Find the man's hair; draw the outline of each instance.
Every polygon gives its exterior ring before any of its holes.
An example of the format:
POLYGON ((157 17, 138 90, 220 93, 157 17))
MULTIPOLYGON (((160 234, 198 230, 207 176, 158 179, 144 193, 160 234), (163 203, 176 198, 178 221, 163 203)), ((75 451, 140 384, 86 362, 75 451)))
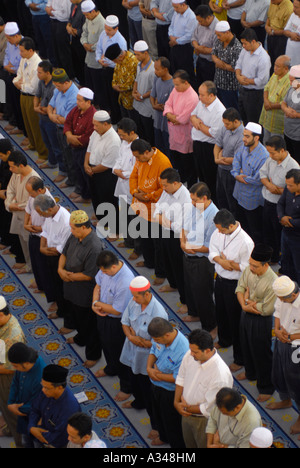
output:
POLYGON ((12 152, 13 150, 13 146, 11 142, 8 138, 2 138, 4 139, 0 139, 0 153, 7 154, 8 151, 12 152))
POLYGON ((37 191, 45 188, 44 182, 40 177, 36 176, 33 176, 28 179, 27 184, 31 185, 33 191, 37 191))
POLYGON ((222 116, 222 118, 227 120, 231 122, 234 122, 235 120, 242 121, 241 116, 237 109, 236 109, 232 107, 231 108, 227 108, 224 112, 222 116))
POLYGON ((265 146, 269 146, 276 150, 276 151, 283 150, 281 149, 286 150, 287 148, 286 143, 283 137, 282 137, 278 135, 273 135, 275 136, 272 136, 266 141, 265 146))
POLYGON ((171 65, 169 59, 165 57, 159 57, 155 60, 158 61, 159 61, 162 67, 167 69, 170 73, 171 67, 171 65))
POLYGON ((160 179, 167 180, 167 184, 168 183, 180 182, 181 181, 179 172, 174 168, 166 168, 160 175, 160 179))
POLYGON ((96 263, 99 269, 100 268, 108 269, 115 265, 119 265, 119 257, 113 252, 109 250, 104 250, 98 255, 96 263))
POLYGON ((141 155, 145 153, 147 151, 151 151, 152 149, 152 147, 150 143, 142 139, 137 139, 133 141, 131 145, 131 151, 133 152, 137 152, 141 155))
POLYGON ((42 68, 45 73, 49 72, 52 76, 53 69, 53 66, 49 60, 44 60, 39 63, 38 67, 42 68))
POLYGON ((217 96, 217 88, 214 82, 208 80, 201 83, 201 86, 205 86, 207 88, 207 92, 209 95, 212 94, 215 96, 217 96))
POLYGON ((117 124, 117 129, 123 130, 125 133, 129 135, 132 132, 137 133, 137 126, 134 120, 126 117, 123 117, 117 124))
POLYGON ((300 184, 300 169, 292 169, 288 171, 286 175, 286 179, 290 179, 293 178, 295 183, 296 184, 300 184))
POLYGON ((258 42, 258 38, 255 30, 251 28, 245 28, 240 37, 240 39, 244 39, 245 41, 250 42, 254 41, 258 42))
POLYGON ((225 408, 226 410, 230 412, 234 410, 238 405, 242 404, 243 401, 242 396, 238 391, 232 388, 229 388, 225 387, 220 390, 219 391, 216 396, 216 404, 219 409, 225 408))
POLYGON ((228 229, 230 225, 234 225, 236 222, 236 220, 234 216, 231 212, 226 209, 222 209, 218 211, 214 218, 214 223, 218 225, 221 225, 222 228, 228 229))
POLYGON ((214 346, 213 339, 209 332, 205 330, 199 329, 195 329, 190 333, 188 337, 189 343, 198 346, 198 348, 202 351, 204 351, 208 349, 213 350, 214 346))
POLYGON ((205 19, 211 16, 213 16, 213 13, 209 5, 198 5, 195 10, 195 12, 194 12, 196 16, 200 16, 201 18, 205 19))
POLYGON ((171 323, 167 320, 163 318, 159 317, 154 317, 151 321, 148 326, 148 331, 149 335, 153 338, 160 338, 164 336, 164 335, 173 331, 174 329, 171 323))
POLYGON ((25 154, 20 151, 16 150, 9 155, 8 160, 9 162, 13 162, 15 166, 19 167, 21 165, 26 166, 28 165, 26 156, 25 155, 25 154))
POLYGON ((22 349, 22 357, 20 352, 19 354, 18 352, 18 356, 16 359, 15 350, 20 344, 20 343, 15 343, 9 348, 8 353, 8 359, 11 363, 18 364, 30 363, 32 364, 36 363, 37 360, 39 356, 38 357, 38 352, 33 348, 28 346, 28 345, 22 343, 24 347, 24 349, 22 349), (23 356, 24 353, 24 358, 23 356))
POLYGON ((3 315, 8 316, 10 314, 10 310, 8 305, 7 305, 2 309, 1 308, 0 313, 5 314, 3 315))
POLYGON ((38 208, 43 212, 47 212, 50 209, 55 207, 56 205, 56 203, 54 199, 49 196, 44 194, 39 194, 34 200, 33 204, 35 209, 38 208))
POLYGON ((190 83, 190 75, 185 70, 179 69, 173 75, 173 79, 179 78, 182 82, 186 82, 190 83))
POLYGON ((19 45, 19 46, 23 46, 27 51, 30 50, 31 50, 35 51, 36 49, 35 43, 33 39, 29 37, 23 37, 20 42, 19 45))
POLYGON ((78 431, 78 434, 80 438, 82 438, 87 435, 91 435, 92 433, 92 426, 93 424, 92 419, 88 414, 81 412, 77 412, 70 416, 68 420, 68 424, 73 428, 78 431))
POLYGON ((210 201, 211 197, 211 192, 209 188, 206 183, 202 182, 199 182, 195 184, 190 188, 190 193, 194 194, 195 195, 199 198, 203 198, 205 195, 210 201))

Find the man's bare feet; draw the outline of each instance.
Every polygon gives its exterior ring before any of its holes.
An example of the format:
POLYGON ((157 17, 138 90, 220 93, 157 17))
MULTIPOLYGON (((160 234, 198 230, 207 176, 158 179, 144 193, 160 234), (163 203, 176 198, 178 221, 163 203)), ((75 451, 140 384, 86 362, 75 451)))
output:
POLYGON ((126 401, 126 402, 122 404, 122 408, 126 409, 130 409, 134 408, 132 406, 133 400, 129 401, 126 401))
POLYGON ((159 292, 163 292, 161 293, 168 292, 174 292, 178 290, 175 288, 173 288, 169 285, 165 285, 163 286, 159 289, 159 292))
MULTIPOLYGON (((229 368, 233 373, 238 371, 238 370, 242 369, 242 366, 235 363, 231 363, 233 364, 230 364, 229 368)), ((218 346, 215 346, 217 349, 222 348, 219 345, 219 348, 216 347, 218 346)))
POLYGON ((239 374, 238 374, 236 378, 238 381, 242 381, 247 379, 246 374, 247 373, 243 372, 239 374))
POLYGON ((28 288, 33 289, 37 289, 37 284, 34 280, 28 287, 28 288))
POLYGON ((283 401, 269 403, 266 407, 266 408, 270 410, 274 410, 287 409, 292 407, 292 402, 289 398, 288 400, 281 400, 283 401))
POLYGON ((107 375, 104 371, 103 369, 99 369, 96 373, 95 371, 95 374, 94 374, 96 378, 106 377, 107 375))
POLYGON ((140 257, 140 255, 134 251, 129 255, 128 259, 131 260, 135 260, 140 257))
POLYGON ((200 320, 199 318, 194 316, 188 315, 185 317, 184 316, 182 320, 185 322, 199 322, 200 320))
POLYGON ((59 317, 56 312, 53 312, 48 315, 48 319, 53 320, 58 319, 59 317))
POLYGON ((83 365, 84 365, 85 368, 89 369, 93 367, 98 361, 92 360, 86 360, 83 365))
POLYGON ((299 434, 300 432, 300 417, 298 417, 298 419, 295 424, 291 426, 290 430, 290 434, 299 434))
POLYGON ((121 391, 120 390, 114 398, 115 401, 119 402, 127 400, 131 395, 132 394, 128 394, 121 391))
POLYGON ((265 402, 269 400, 272 396, 273 395, 263 394, 259 394, 258 399, 257 397, 257 401, 261 402, 265 402))
POLYGON ((69 329, 65 327, 61 327, 63 328, 59 329, 58 333, 62 335, 68 334, 74 331, 73 329, 69 329))
POLYGON ((73 337, 70 337, 65 341, 69 344, 74 344, 75 342, 73 337))
POLYGON ((153 430, 153 428, 148 435, 147 438, 151 439, 152 440, 158 438, 159 438, 159 432, 157 430, 153 430))
POLYGON ((213 340, 216 339, 218 331, 218 329, 216 326, 214 329, 209 332, 211 336, 213 339, 213 340))
POLYGON ((136 267, 145 267, 145 265, 144 261, 140 261, 136 263, 136 267))
POLYGON ((56 302, 53 302, 50 307, 49 306, 48 312, 56 312, 58 310, 58 306, 57 306, 56 302))
POLYGON ((153 446, 159 446, 164 445, 166 444, 162 441, 161 441, 159 437, 158 437, 154 439, 152 439, 151 444, 153 446))
POLYGON ((187 305, 183 304, 178 310, 177 312, 180 314, 184 315, 184 314, 188 313, 188 309, 187 305))
POLYGON ((160 278, 156 277, 153 282, 153 285, 160 285, 164 283, 165 279, 166 278, 160 278))

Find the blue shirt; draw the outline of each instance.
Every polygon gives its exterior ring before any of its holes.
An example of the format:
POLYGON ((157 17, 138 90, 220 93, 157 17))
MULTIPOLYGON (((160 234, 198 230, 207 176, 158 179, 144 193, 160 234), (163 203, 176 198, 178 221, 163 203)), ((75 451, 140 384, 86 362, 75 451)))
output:
POLYGON ((47 0, 25 0, 25 3, 28 8, 31 3, 37 4, 36 5, 39 9, 39 11, 35 11, 30 9, 30 11, 33 16, 46 15, 47 15, 45 9, 47 5, 47 0))
POLYGON ((191 42, 194 31, 198 25, 198 22, 194 13, 189 7, 183 14, 178 13, 174 12, 171 23, 169 27, 169 36, 173 36, 177 38, 177 42, 180 46, 191 42))
MULTIPOLYGON (((177 335, 173 342, 170 346, 166 346, 155 342, 152 339, 152 346, 150 350, 150 354, 154 355, 157 359, 155 364, 159 370, 163 373, 168 374, 172 374, 175 380, 177 376, 182 360, 184 356, 189 349, 189 343, 187 338, 177 329, 177 335)), ((154 385, 158 386, 170 391, 175 391, 176 383, 172 383, 160 381, 151 381, 154 385)))
POLYGON ((271 60, 269 55, 264 48, 260 45, 257 50, 252 53, 243 49, 242 50, 236 63, 235 69, 241 70, 241 74, 245 76, 250 79, 254 79, 255 84, 243 86, 244 88, 249 89, 253 89, 262 90, 268 82, 270 77, 271 60))
POLYGON ((262 193, 262 183, 260 177, 260 169, 268 158, 269 154, 265 147, 260 142, 257 147, 253 151, 249 152, 249 149, 243 144, 234 156, 231 173, 234 178, 242 173, 246 175, 245 181, 247 182, 247 185, 236 180, 233 196, 242 207, 247 210, 253 210, 264 205, 264 199, 262 193))
POLYGON ((19 46, 14 45, 7 42, 3 64, 3 66, 7 66, 9 63, 13 66, 12 67, 15 72, 16 75, 17 73, 21 59, 19 48, 19 46))
MULTIPOLYGON (((42 358, 39 356, 33 367, 27 372, 15 371, 11 386, 7 405, 23 403, 23 406, 18 410, 26 415, 29 415, 33 402, 38 396, 41 390, 41 382, 43 370, 46 365, 42 358)), ((18 416, 17 427, 17 431, 22 434, 26 434, 28 421, 27 417, 18 416)))
POLYGON ((74 413, 81 411, 80 405, 70 389, 66 387, 62 395, 57 399, 46 397, 42 390, 33 403, 29 416, 28 431, 30 431, 31 427, 40 427, 46 430, 48 432, 43 432, 43 437, 47 440, 48 444, 53 446, 56 448, 63 448, 67 446, 68 440, 67 428, 68 420, 74 413))
MULTIPOLYGON (((104 30, 100 35, 96 46, 95 56, 97 61, 99 61, 105 53, 105 52, 109 46, 116 43, 120 46, 121 50, 127 50, 127 44, 126 39, 122 36, 120 32, 118 30, 116 33, 113 37, 109 37, 104 30)), ((117 65, 112 61, 111 60, 104 58, 105 62, 107 63, 109 67, 113 68, 117 65)))
MULTIPOLYGON (((134 278, 134 275, 130 268, 124 263, 121 269, 113 276, 109 276, 104 273, 100 270, 95 278, 96 283, 100 286, 100 296, 99 301, 110 305, 117 311, 121 314, 124 312, 129 302, 132 298, 131 292, 129 288, 131 282, 134 278)), ((121 317, 111 314, 107 315, 113 318, 119 318, 121 317)))
MULTIPOLYGON (((142 21, 142 14, 140 10, 139 5, 136 6, 128 10, 127 11, 128 18, 129 18, 134 21, 142 21)), ((134 1, 135 0, 128 0, 128 3, 130 3, 134 1)))
MULTIPOLYGON (((165 309, 159 301, 153 296, 147 307, 142 311, 141 306, 131 299, 122 317, 121 323, 131 328, 135 331, 136 335, 149 341, 151 341, 151 337, 148 333, 148 325, 154 317, 160 317, 168 320, 168 315, 165 309)), ((120 358, 120 362, 130 367, 133 373, 147 375, 147 362, 149 354, 149 348, 143 348, 135 345, 129 341, 127 337, 126 338, 120 358)))
POLYGON ((69 113, 77 104, 77 95, 79 90, 73 82, 70 88, 64 93, 57 90, 56 88, 51 99, 49 105, 56 109, 56 113, 62 117, 66 118, 69 113))
POLYGON ((154 9, 152 8, 156 8, 160 11, 159 12, 163 14, 165 21, 155 18, 157 24, 165 26, 171 23, 172 17, 174 13, 174 10, 172 4, 172 0, 152 0, 150 6, 150 10, 154 9))
MULTIPOLYGON (((212 201, 209 206, 202 212, 191 204, 188 208, 187 212, 185 216, 183 227, 186 235, 187 241, 191 246, 190 248, 196 247, 200 247, 204 246, 209 248, 210 240, 211 236, 216 228, 214 221, 214 218, 219 209, 217 208, 212 201)), ((189 254, 189 256, 208 257, 209 253, 203 253, 199 252, 195 254, 189 254)))

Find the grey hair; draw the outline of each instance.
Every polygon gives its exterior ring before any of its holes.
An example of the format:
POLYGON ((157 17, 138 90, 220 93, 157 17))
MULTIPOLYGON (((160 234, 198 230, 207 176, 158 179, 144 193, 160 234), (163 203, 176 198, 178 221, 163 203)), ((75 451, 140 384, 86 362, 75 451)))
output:
POLYGON ((40 194, 42 195, 38 195, 34 200, 34 207, 35 209, 38 208, 43 212, 47 212, 49 209, 53 208, 56 204, 54 200, 50 197, 47 195, 40 194))

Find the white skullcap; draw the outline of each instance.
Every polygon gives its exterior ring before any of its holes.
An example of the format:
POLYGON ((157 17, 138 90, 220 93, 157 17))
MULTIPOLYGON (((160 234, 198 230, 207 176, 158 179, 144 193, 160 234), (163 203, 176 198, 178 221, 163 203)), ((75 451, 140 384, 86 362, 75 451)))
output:
POLYGON ((91 89, 84 87, 80 89, 79 90, 78 95, 79 95, 89 100, 93 100, 94 98, 94 93, 91 89))
POLYGON ((185 2, 187 0, 172 0, 172 3, 175 4, 180 4, 185 2))
POLYGON ((110 116, 108 112, 103 110, 99 110, 101 111, 98 111, 94 114, 93 119, 100 122, 104 122, 110 120, 111 117, 110 116))
POLYGON ((137 276, 131 281, 130 286, 130 290, 133 291, 137 292, 141 292, 149 290, 151 286, 149 280, 146 278, 142 276, 137 276))
POLYGON ((268 429, 264 427, 259 427, 255 429, 254 430, 251 435, 250 440, 251 445, 258 448, 268 448, 272 446, 273 442, 273 437, 272 432, 268 429))
POLYGON ((88 13, 94 10, 96 7, 93 1, 91 0, 84 0, 81 5, 81 9, 83 13, 88 13))
POLYGON ((226 21, 220 21, 216 24, 215 31, 220 32, 226 32, 230 30, 230 26, 228 22, 226 21))
POLYGON ((0 311, 2 311, 6 306, 7 308, 7 303, 4 297, 5 296, 0 296, 0 311))
POLYGON ((11 36, 17 34, 19 32, 19 28, 17 23, 15 22, 7 22, 5 26, 5 27, 4 31, 6 35, 11 36))
POLYGON ((295 78, 300 78, 300 65, 296 65, 292 67, 291 68, 289 72, 290 75, 295 78))
POLYGON ((149 48, 148 43, 142 40, 138 40, 134 45, 134 51, 140 52, 144 52, 148 50, 149 48))
POLYGON ((105 24, 110 27, 117 27, 119 24, 119 20, 117 16, 113 15, 108 15, 105 20, 105 24))
POLYGON ((84 448, 107 448, 106 444, 103 441, 99 440, 89 440, 84 446, 84 448))
POLYGON ((295 288, 295 283, 287 276, 281 276, 276 279, 272 286, 275 294, 279 297, 284 297, 288 296, 294 292, 295 288))
POLYGON ((258 124, 253 122, 249 122, 246 126, 245 128, 253 133, 260 135, 262 134, 262 129, 261 125, 258 124))

